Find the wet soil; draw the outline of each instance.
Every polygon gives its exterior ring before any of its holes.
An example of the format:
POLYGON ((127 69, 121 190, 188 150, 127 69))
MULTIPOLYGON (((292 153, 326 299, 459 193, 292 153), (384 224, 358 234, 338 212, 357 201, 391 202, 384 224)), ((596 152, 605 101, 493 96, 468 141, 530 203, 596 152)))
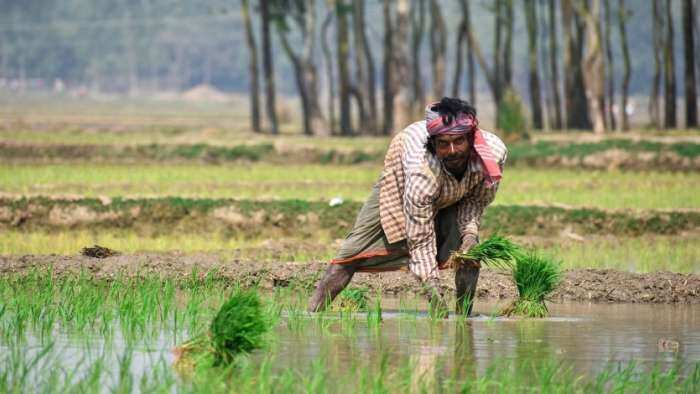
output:
MULTIPOLYGON (((82 256, 33 255, 0 257, 0 274, 4 275, 12 273, 25 274, 37 269, 42 270, 51 268, 57 276, 74 275, 82 271, 91 275, 96 279, 110 280, 124 276, 156 275, 177 280, 190 280, 194 278, 204 278, 207 272, 214 272, 214 278, 238 282, 246 286, 257 285, 267 289, 292 286, 311 289, 327 266, 325 262, 296 263, 244 261, 210 253, 192 254, 170 253, 144 253, 113 256, 101 259, 82 256)), ((700 304, 700 275, 659 272, 641 274, 605 269, 582 269, 566 271, 562 282, 550 301, 578 301, 602 303, 685 303, 700 304)), ((397 295, 405 293, 418 293, 421 287, 407 270, 377 274, 357 274, 351 285, 367 287, 372 292, 378 291, 387 295, 397 295)), ((508 275, 482 268, 476 296, 482 299, 512 299, 516 297, 516 289, 508 275)), ((451 271, 442 271, 442 284, 450 295, 453 291, 454 286, 451 271)))

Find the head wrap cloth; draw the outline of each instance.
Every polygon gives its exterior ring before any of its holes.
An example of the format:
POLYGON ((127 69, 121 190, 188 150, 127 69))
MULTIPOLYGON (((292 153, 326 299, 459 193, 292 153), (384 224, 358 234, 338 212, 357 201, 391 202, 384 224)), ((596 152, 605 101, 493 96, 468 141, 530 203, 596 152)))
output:
POLYGON ((472 148, 476 155, 481 160, 483 172, 487 186, 491 187, 500 181, 502 174, 496 158, 486 142, 482 133, 478 126, 478 120, 474 115, 462 113, 459 113, 456 117, 441 115, 432 109, 439 103, 434 103, 427 105, 425 110, 426 120, 426 126, 429 136, 464 134, 473 133, 473 144, 472 148))

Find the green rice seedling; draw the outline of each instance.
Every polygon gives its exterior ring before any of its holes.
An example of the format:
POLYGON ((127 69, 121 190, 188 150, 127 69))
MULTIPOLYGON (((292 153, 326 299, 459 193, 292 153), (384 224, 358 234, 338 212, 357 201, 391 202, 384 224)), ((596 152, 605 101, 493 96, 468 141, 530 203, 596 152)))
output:
POLYGON ((229 298, 221 307, 214 318, 207 333, 196 337, 176 349, 175 353, 181 366, 190 364, 194 366, 210 365, 215 366, 232 364, 238 355, 249 353, 263 346, 263 337, 270 327, 268 319, 264 313, 258 295, 253 291, 247 291, 236 289, 229 298))
POLYGON ((544 317, 548 315, 548 311, 545 302, 545 298, 554 291, 561 278, 561 272, 559 263, 551 259, 532 252, 517 259, 513 271, 513 279, 516 285, 519 295, 518 299, 503 312, 506 315, 515 315, 527 317, 544 317))
POLYGON ((363 287, 350 287, 345 289, 339 294, 338 299, 335 305, 335 309, 345 312, 351 312, 366 311, 368 308, 369 300, 367 294, 369 290, 363 287))
POLYGON ((495 234, 486 240, 476 245, 466 252, 458 252, 452 255, 456 260, 460 262, 472 260, 481 262, 480 263, 496 269, 510 269, 513 267, 515 260, 524 255, 523 250, 517 245, 508 239, 497 234, 495 234))
POLYGON ((367 316, 367 322, 369 327, 377 328, 380 327, 382 319, 381 296, 380 294, 377 294, 373 307, 368 311, 367 316))

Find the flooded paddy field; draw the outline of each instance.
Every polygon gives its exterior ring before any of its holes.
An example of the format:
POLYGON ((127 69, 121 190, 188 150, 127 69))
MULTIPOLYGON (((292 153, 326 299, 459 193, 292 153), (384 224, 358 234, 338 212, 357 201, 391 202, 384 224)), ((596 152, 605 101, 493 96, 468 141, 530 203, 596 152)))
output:
POLYGON ((373 294, 367 313, 338 310, 312 315, 304 311, 308 292, 298 288, 259 289, 265 312, 273 327, 267 335, 264 348, 241 358, 231 367, 201 370, 179 366, 173 349, 196 333, 206 332, 214 313, 237 283, 216 280, 213 275, 177 281, 152 277, 95 280, 85 275, 59 278, 35 271, 27 275, 4 275, 0 281, 0 295, 7 301, 0 315, 0 390, 5 391, 63 392, 67 391, 248 392, 288 391, 293 392, 411 392, 470 389, 478 391, 521 392, 534 383, 557 391, 594 392, 605 390, 695 392, 700 386, 700 312, 699 305, 601 305, 577 303, 550 304, 551 318, 522 320, 497 317, 503 303, 477 301, 473 318, 433 319, 427 316, 425 303, 414 296, 390 297, 373 294))

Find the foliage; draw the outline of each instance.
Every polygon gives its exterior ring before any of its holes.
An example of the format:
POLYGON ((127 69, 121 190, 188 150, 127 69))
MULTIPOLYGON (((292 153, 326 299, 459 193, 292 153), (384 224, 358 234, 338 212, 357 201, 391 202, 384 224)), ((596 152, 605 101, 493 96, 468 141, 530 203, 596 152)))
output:
POLYGON ((516 285, 518 291, 519 297, 511 307, 506 310, 506 314, 511 315, 518 315, 528 317, 544 317, 548 315, 548 311, 545 302, 545 297, 553 292, 561 279, 560 265, 553 260, 532 252, 530 253, 521 255, 517 260, 513 268, 513 279, 516 285))
POLYGON ((476 245, 466 252, 458 252, 454 254, 455 258, 465 261, 468 260, 474 260, 491 267, 501 269, 508 269, 512 268, 515 262, 523 253, 522 249, 517 245, 508 239, 496 233, 486 240, 476 245))
POLYGON ((336 303, 338 309, 345 311, 349 311, 353 312, 358 311, 367 311, 369 303, 368 293, 368 289, 364 287, 347 287, 338 295, 338 299, 336 303))
POLYGON ((508 141, 515 141, 529 138, 529 132, 526 117, 521 98, 515 90, 511 89, 507 89, 504 95, 498 110, 497 126, 503 133, 504 138, 508 141))
POLYGON ((212 365, 229 365, 241 354, 249 353, 263 346, 263 337, 270 327, 270 323, 262 310, 258 294, 251 290, 236 289, 227 301, 223 304, 214 318, 207 334, 197 336, 184 344, 178 349, 183 362, 194 360, 193 364, 198 367, 202 361, 211 359, 212 365))

